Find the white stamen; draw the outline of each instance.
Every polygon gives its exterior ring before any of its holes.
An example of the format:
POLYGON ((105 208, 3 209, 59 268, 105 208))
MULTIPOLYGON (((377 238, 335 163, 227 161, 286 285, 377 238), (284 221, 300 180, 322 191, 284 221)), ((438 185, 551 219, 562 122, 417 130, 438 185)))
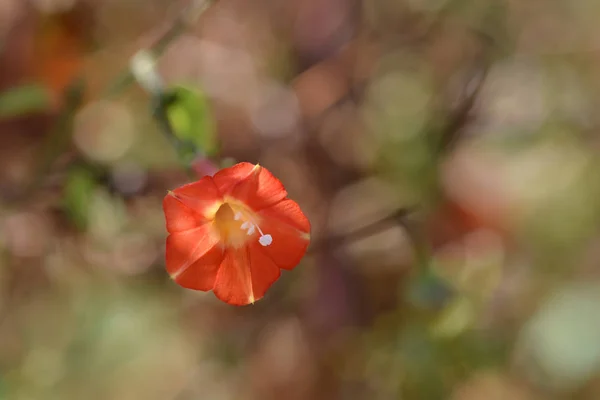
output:
POLYGON ((267 234, 266 235, 262 235, 259 239, 259 243, 263 246, 269 246, 272 242, 273 240, 271 235, 267 234))
POLYGON ((241 212, 236 212, 234 215, 234 219, 237 220, 244 219, 244 221, 239 228, 247 231, 247 235, 253 235, 257 231, 260 233, 259 242, 262 246, 269 246, 273 240, 272 236, 268 234, 264 234, 260 227, 256 224, 250 219, 246 219, 241 212))

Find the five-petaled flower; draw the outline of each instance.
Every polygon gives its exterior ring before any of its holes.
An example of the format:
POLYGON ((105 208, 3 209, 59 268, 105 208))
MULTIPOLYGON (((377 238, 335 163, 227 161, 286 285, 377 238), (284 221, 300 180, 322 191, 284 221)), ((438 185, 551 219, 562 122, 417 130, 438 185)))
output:
POLYGON ((233 305, 247 305, 261 299, 267 290, 280 277, 280 269, 291 270, 298 264, 305 253, 310 241, 310 224, 296 202, 287 198, 287 193, 281 182, 262 166, 244 162, 221 170, 212 177, 208 176, 169 192, 164 198, 163 206, 168 234, 166 244, 166 268, 172 279, 182 287, 203 291, 212 291, 220 300, 233 305))

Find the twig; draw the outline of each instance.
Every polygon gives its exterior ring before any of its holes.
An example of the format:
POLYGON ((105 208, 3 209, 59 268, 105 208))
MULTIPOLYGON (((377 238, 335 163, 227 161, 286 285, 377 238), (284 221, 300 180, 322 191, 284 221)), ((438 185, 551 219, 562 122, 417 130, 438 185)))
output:
MULTIPOLYGON (((217 0, 206 0, 202 1, 194 1, 179 14, 171 26, 161 37, 157 39, 155 43, 145 50, 155 58, 159 58, 173 41, 177 38, 194 22, 217 0)), ((103 92, 103 97, 113 97, 119 95, 123 90, 136 81, 136 79, 130 67, 123 71, 114 79, 112 84, 103 92)))
POLYGON ((406 220, 407 215, 412 212, 412 209, 402 208, 391 214, 349 233, 340 235, 334 235, 312 243, 307 252, 309 254, 317 253, 327 249, 334 248, 344 244, 366 238, 378 233, 395 225, 399 225, 402 226, 409 231, 409 225, 406 220))
MULTIPOLYGON (((445 125, 440 132, 438 145, 436 150, 440 153, 446 152, 452 149, 458 140, 460 140, 460 135, 464 126, 468 121, 469 114, 472 110, 485 83, 489 70, 489 66, 486 62, 481 68, 479 75, 475 84, 476 85, 456 109, 449 117, 445 125)), ((465 83, 465 87, 470 86, 473 82, 465 83)))

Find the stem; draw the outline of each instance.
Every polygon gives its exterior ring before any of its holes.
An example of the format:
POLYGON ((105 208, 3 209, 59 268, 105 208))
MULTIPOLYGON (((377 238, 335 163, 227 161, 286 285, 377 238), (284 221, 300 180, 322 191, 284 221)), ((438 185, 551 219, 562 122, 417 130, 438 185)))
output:
POLYGON ((409 233, 414 244, 413 236, 410 232, 406 217, 413 209, 402 208, 397 210, 393 213, 356 230, 347 234, 330 236, 319 241, 313 242, 307 252, 307 253, 312 254, 317 253, 330 248, 339 246, 344 244, 362 239, 373 235, 396 224, 403 226, 409 233))
MULTIPOLYGON (((174 21, 170 28, 150 46, 147 50, 156 58, 160 57, 172 42, 176 39, 206 11, 210 5, 214 4, 217 0, 206 0, 201 2, 197 1, 193 1, 189 6, 184 8, 174 21)), ((113 97, 119 95, 122 91, 135 82, 135 78, 130 68, 126 67, 113 81, 114 83, 107 88, 103 93, 103 97, 113 97)))

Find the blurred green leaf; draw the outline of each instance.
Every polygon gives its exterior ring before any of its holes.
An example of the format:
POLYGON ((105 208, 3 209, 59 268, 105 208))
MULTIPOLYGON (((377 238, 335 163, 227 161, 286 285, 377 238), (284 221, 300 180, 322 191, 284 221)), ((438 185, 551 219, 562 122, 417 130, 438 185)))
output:
POLYGON ((0 118, 10 118, 19 116, 34 112, 46 110, 50 104, 49 94, 44 87, 36 84, 28 84, 10 89, 0 93, 0 118))
POLYGON ((77 298, 77 304, 73 304, 72 317, 74 324, 73 339, 65 353, 64 365, 67 369, 61 381, 51 389, 61 399, 94 399, 123 398, 158 399, 175 397, 170 391, 176 393, 187 379, 186 374, 194 364, 195 357, 177 320, 177 314, 172 313, 174 303, 166 296, 157 296, 152 287, 142 285, 125 285, 118 289, 100 285, 87 287, 77 298), (128 396, 123 396, 121 382, 125 382, 128 396), (169 351, 163 354, 166 347, 169 351))
POLYGON ((167 117, 177 138, 194 146, 194 150, 208 156, 216 154, 218 150, 215 125, 207 99, 201 91, 197 89, 184 86, 175 86, 169 90, 167 95, 166 110, 167 117))
POLYGON ((69 172, 64 191, 64 207, 66 212, 75 224, 81 229, 86 228, 88 221, 89 209, 93 193, 96 186, 95 180, 91 171, 81 167, 76 167, 69 172))
POLYGON ((426 271, 416 276, 414 280, 410 285, 406 293, 407 301, 412 305, 420 309, 428 309, 437 310, 444 307, 454 299, 454 290, 448 282, 432 273, 426 271))
POLYGON ((441 312, 439 316, 434 322, 431 327, 432 335, 437 338, 452 338, 457 336, 464 332, 473 323, 476 316, 476 305, 466 296, 456 296, 441 312))
POLYGON ((532 379, 549 388, 568 391, 576 389, 598 374, 600 367, 600 314, 596 311, 600 298, 600 284, 596 281, 580 281, 565 286, 548 297, 537 312, 521 331, 519 341, 519 347, 522 351, 524 360, 530 368, 528 373, 532 379))
POLYGON ((434 86, 432 82, 432 73, 423 60, 417 57, 404 57, 392 55, 382 61, 380 69, 368 92, 365 113, 367 123, 375 135, 379 149, 377 167, 381 172, 383 177, 391 182, 413 203, 420 203, 430 198, 432 189, 435 185, 436 171, 434 167, 435 155, 426 134, 430 120, 435 119, 433 107, 434 86))
POLYGON ((127 224, 128 216, 124 200, 120 197, 111 195, 106 188, 100 187, 94 189, 90 196, 89 201, 87 217, 87 229, 89 234, 97 240, 99 244, 103 243, 103 246, 111 246, 113 238, 121 232, 127 224))

